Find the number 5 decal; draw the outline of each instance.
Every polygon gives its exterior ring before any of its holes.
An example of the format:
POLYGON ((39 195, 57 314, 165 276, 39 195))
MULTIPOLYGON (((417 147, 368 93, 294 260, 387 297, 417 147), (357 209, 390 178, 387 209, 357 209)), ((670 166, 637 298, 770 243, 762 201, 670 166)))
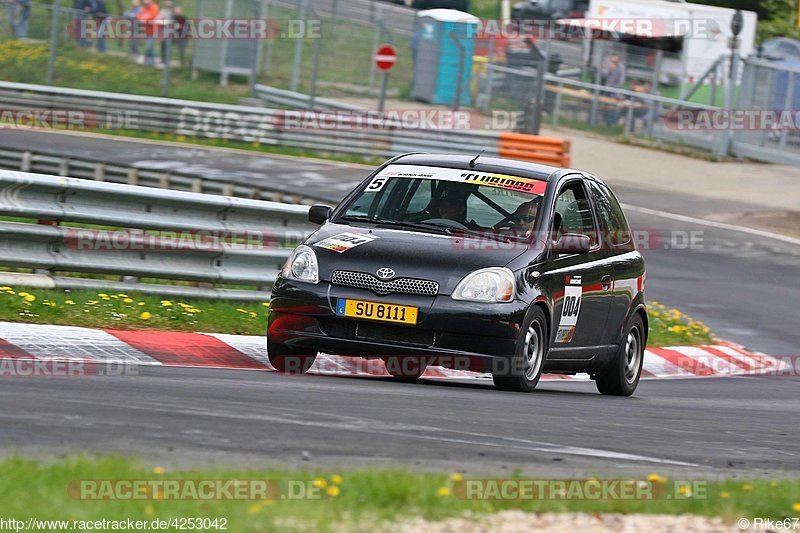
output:
POLYGON ((372 180, 368 185, 365 190, 371 192, 379 192, 387 182, 389 178, 384 176, 375 176, 372 180))

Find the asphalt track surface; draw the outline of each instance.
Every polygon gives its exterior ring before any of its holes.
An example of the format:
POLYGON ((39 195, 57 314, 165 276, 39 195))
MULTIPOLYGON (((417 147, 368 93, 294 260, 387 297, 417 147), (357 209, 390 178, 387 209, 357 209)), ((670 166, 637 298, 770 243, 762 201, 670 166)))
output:
MULTIPOLYGON (((540 394, 524 395, 498 392, 484 385, 432 382, 411 385, 388 379, 279 376, 269 372, 142 368, 139 376, 56 379, 4 379, 0 391, 0 446, 6 451, 49 454, 72 451, 133 452, 147 458, 192 464, 208 461, 241 464, 355 465, 400 463, 423 468, 454 468, 498 473, 518 467, 539 473, 680 471, 688 476, 800 471, 798 377, 722 378, 643 381, 633 399, 599 397, 592 383, 542 382, 540 394)), ((647 298, 674 306, 707 323, 720 337, 772 355, 797 356, 800 352, 797 304, 800 300, 800 246, 761 235, 716 227, 690 219, 676 220, 674 214, 698 218, 750 209, 746 203, 720 205, 686 194, 654 194, 644 189, 615 187, 635 229, 648 231, 654 236, 644 250, 648 265, 647 298), (696 247, 685 247, 687 232, 694 232, 696 247)), ((207 172, 256 174, 265 181, 282 181, 290 173, 308 172, 302 184, 305 193, 335 200, 363 176, 366 170, 354 166, 194 148, 40 132, 13 132, 15 142, 83 156, 102 155, 135 166, 161 165, 185 171, 188 164, 207 172)), ((0 146, 8 146, 9 133, 0 131, 0 146)))

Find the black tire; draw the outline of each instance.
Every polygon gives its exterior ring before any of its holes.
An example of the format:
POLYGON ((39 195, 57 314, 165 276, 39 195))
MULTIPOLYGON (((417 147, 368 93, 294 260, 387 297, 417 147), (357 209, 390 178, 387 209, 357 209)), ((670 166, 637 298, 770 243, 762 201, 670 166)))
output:
POLYGON ((548 342, 549 337, 547 329, 545 316, 540 307, 536 306, 529 311, 518 339, 510 367, 493 371, 493 380, 496 387, 501 390, 521 392, 532 392, 538 384, 546 360, 549 347, 548 342))
POLYGON ((595 374, 596 385, 599 392, 604 395, 631 396, 637 388, 640 378, 643 365, 644 352, 646 343, 646 335, 641 317, 637 312, 629 321, 623 334, 614 362, 612 366, 595 374))
POLYGON ((290 374, 301 374, 307 372, 313 364, 316 358, 316 353, 311 355, 307 354, 299 354, 288 349, 286 346, 271 342, 268 338, 267 343, 267 353, 270 363, 278 372, 290 374))
POLYGON ((424 357, 384 357, 383 359, 387 372, 394 377, 404 380, 412 381, 417 379, 422 376, 428 365, 428 360, 424 357))

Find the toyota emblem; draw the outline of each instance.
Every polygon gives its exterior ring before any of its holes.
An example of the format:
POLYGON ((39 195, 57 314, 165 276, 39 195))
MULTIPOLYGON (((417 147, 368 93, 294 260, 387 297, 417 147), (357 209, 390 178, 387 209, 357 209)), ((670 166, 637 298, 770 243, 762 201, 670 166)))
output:
POLYGON ((395 275, 395 271, 394 270, 390 268, 384 267, 385 268, 381 268, 376 271, 377 276, 381 279, 387 279, 391 278, 395 275))

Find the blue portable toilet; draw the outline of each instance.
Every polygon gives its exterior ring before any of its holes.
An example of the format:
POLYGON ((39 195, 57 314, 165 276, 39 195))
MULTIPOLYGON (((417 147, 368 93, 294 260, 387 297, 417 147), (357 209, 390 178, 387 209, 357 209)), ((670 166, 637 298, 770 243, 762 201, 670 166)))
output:
POLYGON ((460 90, 459 105, 469 105, 471 100, 470 95, 470 86, 475 35, 478 30, 479 18, 462 11, 446 9, 421 10, 417 15, 415 32, 412 42, 412 49, 414 60, 414 75, 411 93, 412 98, 434 104, 456 104, 456 93, 460 90), (458 82, 459 64, 460 60, 461 82, 458 82))

